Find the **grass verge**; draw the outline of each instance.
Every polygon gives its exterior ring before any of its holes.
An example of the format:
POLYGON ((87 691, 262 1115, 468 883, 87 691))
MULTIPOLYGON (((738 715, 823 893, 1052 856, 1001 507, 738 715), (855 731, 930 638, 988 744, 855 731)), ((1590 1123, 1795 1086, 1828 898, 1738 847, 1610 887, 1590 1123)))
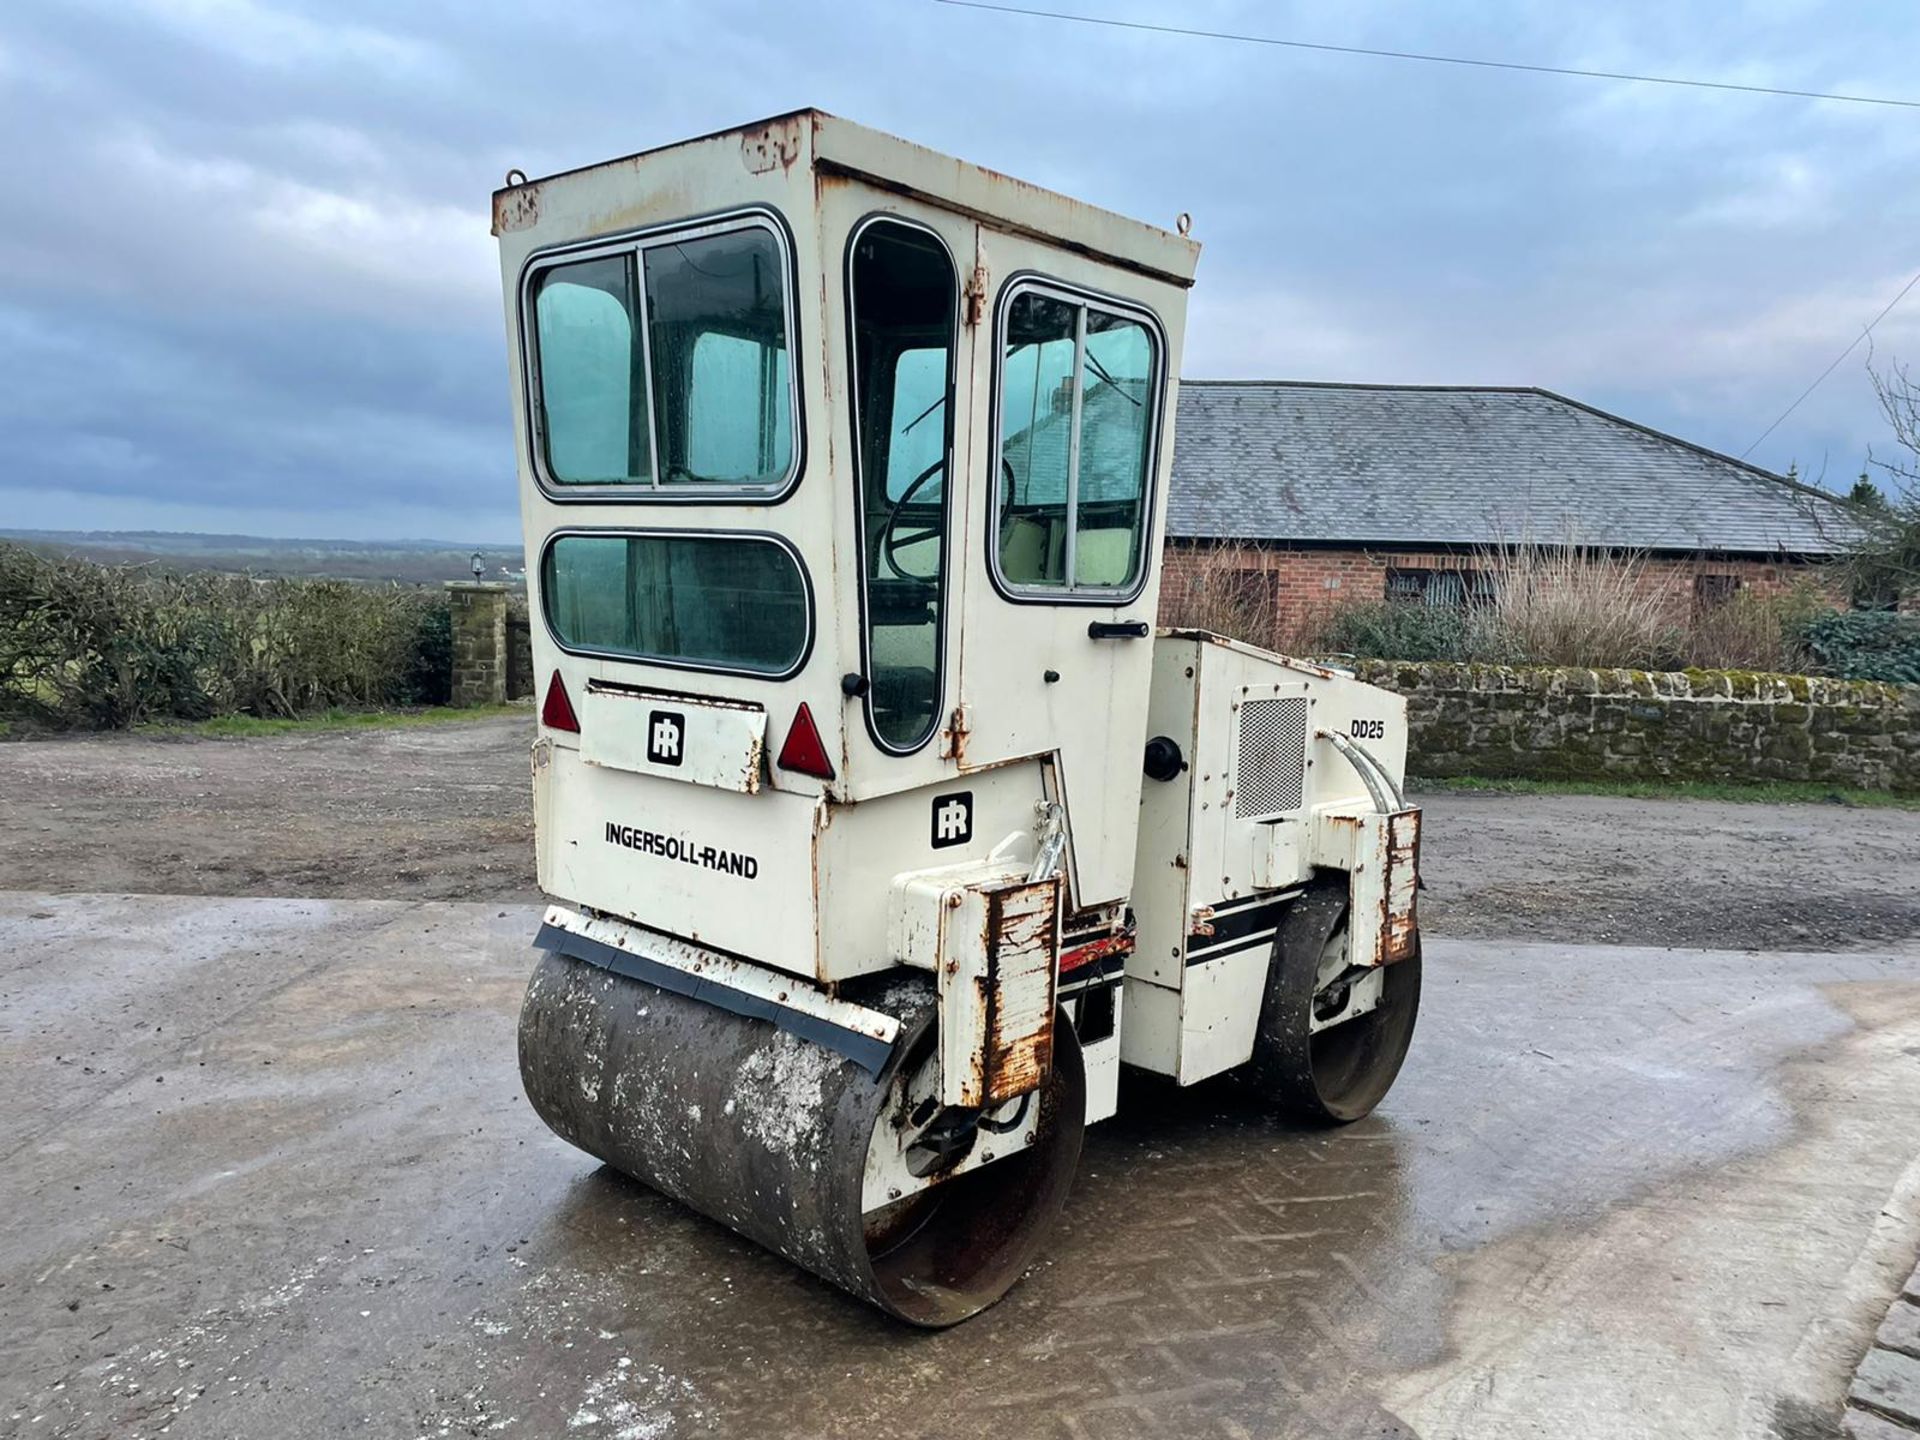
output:
POLYGON ((1813 782, 1718 783, 1714 782, 1617 781, 1600 778, 1578 781, 1457 777, 1409 779, 1408 788, 1415 793, 1495 793, 1541 795, 1592 795, 1647 799, 1706 800, 1762 804, 1835 804, 1858 807, 1920 810, 1920 795, 1846 788, 1813 782))
POLYGON ((497 706, 457 707, 430 707, 384 710, 359 710, 335 709, 299 718, 267 718, 245 715, 220 716, 193 722, 156 722, 136 727, 137 733, 193 735, 220 738, 246 738, 293 733, 425 725, 532 714, 528 703, 509 704, 497 706))

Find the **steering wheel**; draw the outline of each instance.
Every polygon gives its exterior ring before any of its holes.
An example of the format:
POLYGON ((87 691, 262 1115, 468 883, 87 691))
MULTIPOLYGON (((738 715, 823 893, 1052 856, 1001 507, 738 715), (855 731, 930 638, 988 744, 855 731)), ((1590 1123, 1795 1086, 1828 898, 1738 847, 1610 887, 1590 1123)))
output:
MULTIPOLYGON (((899 552, 908 546, 940 535, 941 525, 930 526, 917 531, 898 533, 898 526, 903 510, 935 475, 944 473, 945 459, 934 462, 917 475, 891 505, 877 541, 878 553, 896 578, 922 583, 930 583, 938 577, 915 574, 904 569, 899 562, 899 552)), ((1010 462, 1003 456, 1000 461, 1002 478, 1001 521, 1003 528, 1011 511, 1018 476, 1010 462)))
POLYGON ((915 574, 903 569, 899 562, 898 552, 908 546, 939 535, 943 526, 938 524, 905 534, 896 533, 903 510, 934 477, 944 473, 946 462, 943 458, 932 463, 915 477, 891 506, 878 538, 876 547, 887 567, 898 579, 931 584, 937 576, 915 574))

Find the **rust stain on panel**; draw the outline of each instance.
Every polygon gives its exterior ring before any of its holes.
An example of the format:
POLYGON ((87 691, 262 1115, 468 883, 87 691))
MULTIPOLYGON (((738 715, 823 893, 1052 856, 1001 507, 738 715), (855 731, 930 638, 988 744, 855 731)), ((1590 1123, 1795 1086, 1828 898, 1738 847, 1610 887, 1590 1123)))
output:
POLYGON ((1129 923, 1124 928, 1109 936, 1080 944, 1061 953, 1059 971, 1064 976, 1110 956, 1130 954, 1135 950, 1136 928, 1129 923))
POLYGON ((1216 913, 1212 905, 1200 905, 1191 910, 1188 933, 1189 941, 1211 937, 1216 933, 1214 923, 1216 913))
POLYGON ((956 706, 952 712, 948 725, 941 735, 941 758, 954 760, 963 770, 966 765, 966 752, 969 735, 969 723, 966 705, 962 704, 956 706))
POLYGON ((766 173, 775 169, 790 170, 802 154, 800 116, 791 116, 743 132, 741 138, 742 162, 750 173, 766 173))
POLYGON ((1052 1057, 1055 974, 1059 943, 1058 879, 1004 886, 988 894, 986 929, 988 965, 984 979, 986 1010, 983 1087, 985 1105, 992 1106, 1039 1088, 1049 1073, 1052 1057))
POLYGON ((495 237, 533 227, 539 221, 541 187, 538 181, 496 191, 493 196, 493 211, 491 232, 495 237))
POLYGON ((970 328, 978 326, 984 317, 991 288, 990 274, 984 261, 977 261, 966 284, 964 292, 965 312, 965 325, 970 328))
POLYGON ((1388 964, 1411 957, 1417 950, 1417 888, 1420 812, 1416 809, 1389 816, 1384 853, 1386 872, 1382 889, 1382 946, 1381 963, 1388 964))

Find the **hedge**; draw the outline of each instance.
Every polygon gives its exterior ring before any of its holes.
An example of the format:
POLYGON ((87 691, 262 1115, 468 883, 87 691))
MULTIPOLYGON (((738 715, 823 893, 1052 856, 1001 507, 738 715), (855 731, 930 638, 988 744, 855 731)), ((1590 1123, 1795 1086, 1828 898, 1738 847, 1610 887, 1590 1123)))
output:
POLYGON ((1839 612, 1819 617, 1806 626, 1801 639, 1822 672, 1843 678, 1920 685, 1920 616, 1887 612, 1839 612))
POLYGON ((294 716, 335 707, 445 703, 450 679, 450 623, 441 591, 336 581, 172 572, 144 566, 110 566, 48 556, 0 541, 0 713, 59 728, 120 728, 155 719, 201 719, 223 714, 294 716))

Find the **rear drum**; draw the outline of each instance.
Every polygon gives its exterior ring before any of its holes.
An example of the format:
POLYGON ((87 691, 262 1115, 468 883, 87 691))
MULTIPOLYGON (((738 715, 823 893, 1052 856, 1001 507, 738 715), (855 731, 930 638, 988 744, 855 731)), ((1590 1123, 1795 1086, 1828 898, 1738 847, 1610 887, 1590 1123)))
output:
POLYGON ((1371 1112, 1391 1089, 1409 1048, 1419 1006, 1422 964, 1417 937, 1412 955, 1379 971, 1379 1004, 1363 1013, 1314 1029, 1316 1006, 1323 1017, 1338 1013, 1342 1000, 1371 978, 1345 966, 1349 903, 1345 875, 1317 879, 1288 909, 1278 929, 1270 961, 1253 1054, 1245 1073, 1251 1084, 1287 1112, 1313 1123, 1333 1125, 1356 1121, 1371 1112))

